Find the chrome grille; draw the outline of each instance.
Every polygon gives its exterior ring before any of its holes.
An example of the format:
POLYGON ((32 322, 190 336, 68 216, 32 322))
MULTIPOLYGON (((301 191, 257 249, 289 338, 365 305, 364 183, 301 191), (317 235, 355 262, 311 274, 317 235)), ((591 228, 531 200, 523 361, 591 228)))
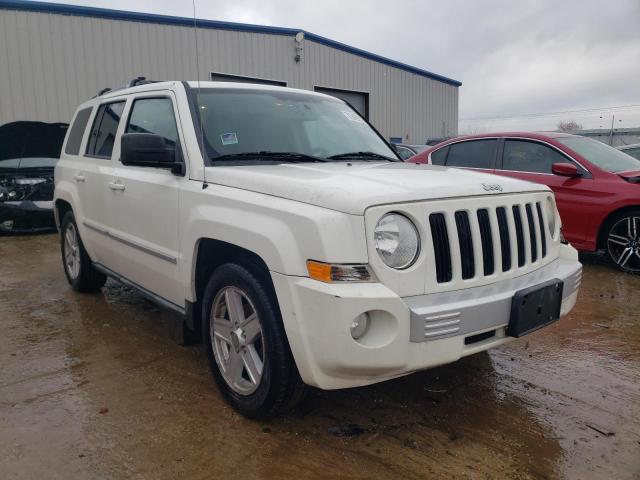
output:
POLYGON ((550 235, 546 228, 541 202, 535 201, 491 208, 484 207, 474 210, 458 210, 429 214, 429 220, 434 252, 437 283, 442 284, 458 279, 467 280, 490 276, 496 274, 496 265, 504 272, 524 268, 539 262, 547 256, 548 252, 547 246, 550 235), (451 255, 459 255, 459 263, 451 255))

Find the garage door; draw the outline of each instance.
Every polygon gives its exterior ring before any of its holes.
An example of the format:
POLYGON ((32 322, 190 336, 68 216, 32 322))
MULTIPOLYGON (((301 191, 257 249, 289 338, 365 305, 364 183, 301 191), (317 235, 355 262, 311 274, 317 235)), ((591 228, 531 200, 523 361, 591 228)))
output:
POLYGON ((321 87, 315 87, 316 92, 322 93, 334 96, 347 102, 355 108, 363 117, 368 119, 368 95, 367 93, 344 90, 321 87))

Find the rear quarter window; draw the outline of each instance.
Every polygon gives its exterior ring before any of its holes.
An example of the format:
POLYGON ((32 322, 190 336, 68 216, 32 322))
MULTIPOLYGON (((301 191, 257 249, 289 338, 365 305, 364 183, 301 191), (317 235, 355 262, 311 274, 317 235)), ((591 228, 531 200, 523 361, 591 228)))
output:
POLYGON ((92 111, 92 107, 91 107, 80 110, 77 114, 75 119, 71 127, 65 148, 65 153, 69 155, 78 155, 79 153, 82 140, 88 121, 92 111))

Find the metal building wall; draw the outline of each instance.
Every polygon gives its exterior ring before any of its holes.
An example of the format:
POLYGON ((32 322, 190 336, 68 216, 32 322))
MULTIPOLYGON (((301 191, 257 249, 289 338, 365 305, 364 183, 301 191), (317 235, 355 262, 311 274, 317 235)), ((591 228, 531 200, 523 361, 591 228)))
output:
MULTIPOLYGON (((193 28, 186 26, 7 9, 0 9, 0 125, 15 120, 69 121, 76 106, 105 87, 117 87, 140 75, 155 79, 194 79, 196 75, 195 41, 193 28)), ((307 39, 303 41, 302 62, 294 62, 296 51, 293 36, 204 28, 197 30, 200 55, 198 77, 207 80, 211 71, 287 81, 288 86, 312 90, 316 86, 369 92, 369 114, 371 122, 387 137, 402 137, 406 143, 423 143, 426 138, 458 133, 458 90, 456 86, 384 64, 307 39)))

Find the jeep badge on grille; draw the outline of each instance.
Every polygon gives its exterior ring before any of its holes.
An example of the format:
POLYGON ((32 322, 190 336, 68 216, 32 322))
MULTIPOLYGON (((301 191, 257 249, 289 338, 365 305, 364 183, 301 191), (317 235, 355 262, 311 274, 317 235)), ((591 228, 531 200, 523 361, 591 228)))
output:
POLYGON ((499 184, 488 184, 482 183, 482 186, 485 191, 495 191, 502 192, 503 190, 502 186, 499 184))

